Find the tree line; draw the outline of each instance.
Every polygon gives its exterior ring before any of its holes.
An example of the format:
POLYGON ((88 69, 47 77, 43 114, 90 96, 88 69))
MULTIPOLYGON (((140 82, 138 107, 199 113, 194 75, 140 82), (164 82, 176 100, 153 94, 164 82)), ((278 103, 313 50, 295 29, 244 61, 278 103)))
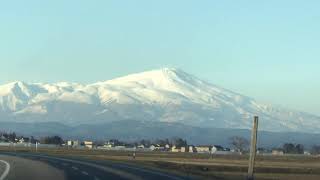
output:
MULTIPOLYGON (((249 141, 245 138, 237 136, 234 136, 230 138, 230 143, 237 152, 242 152, 240 153, 248 152, 249 150, 249 141)), ((304 154, 304 150, 305 150, 304 146, 301 144, 288 143, 284 143, 281 148, 275 148, 275 149, 284 151, 283 152, 283 153, 288 154, 304 154)), ((320 154, 320 146, 315 145, 315 146, 312 147, 311 152, 313 154, 320 154)), ((262 150, 260 149, 266 150, 263 148, 258 148, 258 149, 262 150)))
POLYGON ((34 136, 27 137, 25 136, 20 136, 18 135, 14 132, 9 133, 5 132, 0 132, 0 141, 7 142, 18 142, 23 139, 23 142, 28 143, 30 143, 34 144, 37 142, 43 144, 49 144, 60 145, 64 143, 64 141, 61 137, 56 135, 52 136, 41 137, 40 140, 35 138, 34 136))
MULTIPOLYGON (((129 143, 116 139, 110 139, 108 142, 116 146, 125 146, 130 145, 134 146, 143 145, 147 147, 151 146, 153 144, 157 144, 161 146, 165 146, 167 144, 171 146, 184 147, 188 146, 187 140, 182 138, 176 137, 172 137, 174 138, 158 139, 153 140, 145 139, 129 143)), ((34 136, 29 137, 19 136, 14 132, 9 133, 5 132, 0 132, 0 141, 7 142, 18 142, 22 137, 24 140, 24 142, 36 144, 34 143, 39 142, 42 144, 46 144, 61 145, 65 143, 62 137, 57 135, 41 137, 39 140, 33 137, 34 136)), ((230 144, 234 150, 241 153, 245 153, 249 151, 249 142, 246 138, 238 136, 234 136, 229 139, 230 140, 230 144)), ((305 149, 303 145, 301 144, 288 143, 284 143, 281 148, 275 148, 282 151, 286 154, 303 154, 305 149)), ((320 154, 320 145, 315 145, 311 147, 310 152, 312 154, 320 154)), ((258 149, 263 149, 262 147, 258 149)), ((103 142, 100 143, 103 144, 103 142)))
MULTIPOLYGON (((154 144, 162 146, 168 145, 167 144, 171 146, 174 145, 178 147, 184 147, 188 145, 188 143, 185 139, 177 137, 173 137, 173 138, 158 139, 152 140, 146 139, 142 139, 137 141, 131 142, 126 142, 116 139, 111 139, 107 142, 115 146, 134 146, 143 145, 146 147, 148 147, 154 144)), ((103 144, 103 142, 101 142, 97 144, 103 144)))

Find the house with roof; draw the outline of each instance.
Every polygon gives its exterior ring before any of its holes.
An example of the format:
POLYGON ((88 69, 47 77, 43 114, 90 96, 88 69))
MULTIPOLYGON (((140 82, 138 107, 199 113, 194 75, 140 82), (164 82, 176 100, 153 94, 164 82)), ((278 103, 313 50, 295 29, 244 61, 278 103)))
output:
POLYGON ((225 151, 225 150, 222 146, 218 145, 213 145, 211 149, 211 153, 213 153, 213 154, 219 151, 225 151))
POLYGON ((150 150, 155 151, 164 151, 165 149, 165 147, 160 145, 161 144, 152 144, 149 148, 150 150))
POLYGON ((208 145, 202 145, 198 146, 195 146, 196 152, 199 153, 211 153, 212 147, 214 146, 208 145))
POLYGON ((171 152, 187 152, 187 148, 183 146, 181 147, 173 145, 171 148, 171 152))
POLYGON ((83 143, 86 148, 92 149, 93 147, 93 142, 91 141, 84 141, 83 143))
POLYGON ((67 142, 67 146, 72 147, 78 147, 80 144, 78 140, 68 140, 67 142))
POLYGON ((189 145, 188 148, 188 152, 191 153, 195 153, 196 151, 196 150, 195 146, 191 145, 189 145))
POLYGON ((278 148, 276 149, 272 149, 272 155, 276 155, 276 156, 280 155, 284 155, 284 153, 283 149, 278 148))
POLYGON ((194 147, 196 152, 198 153, 202 153, 219 154, 231 154, 230 149, 222 147, 223 146, 217 145, 203 145, 199 146, 196 146, 194 147))

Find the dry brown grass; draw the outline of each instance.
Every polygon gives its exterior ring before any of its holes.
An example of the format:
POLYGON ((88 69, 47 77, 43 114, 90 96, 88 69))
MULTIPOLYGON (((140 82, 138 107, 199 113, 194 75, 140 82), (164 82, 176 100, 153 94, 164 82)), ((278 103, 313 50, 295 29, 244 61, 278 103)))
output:
MULTIPOLYGON (((246 175, 248 160, 248 156, 232 155, 223 155, 210 157, 209 155, 204 154, 157 152, 136 152, 136 159, 131 158, 132 152, 114 151, 82 150, 59 148, 57 149, 39 149, 38 153, 41 153, 58 156, 79 157, 103 162, 104 160, 119 161, 131 164, 137 164, 141 166, 151 167, 163 171, 169 171, 175 173, 192 176, 197 176, 203 179, 245 179, 246 175)), ((320 158, 313 156, 257 156, 255 171, 256 179, 280 179, 289 180, 294 179, 313 180, 320 179, 320 158)), ((35 152, 27 148, 16 148, 15 150, 19 152, 35 152)), ((5 148, 1 147, 0 151, 13 151, 13 148, 5 148)))

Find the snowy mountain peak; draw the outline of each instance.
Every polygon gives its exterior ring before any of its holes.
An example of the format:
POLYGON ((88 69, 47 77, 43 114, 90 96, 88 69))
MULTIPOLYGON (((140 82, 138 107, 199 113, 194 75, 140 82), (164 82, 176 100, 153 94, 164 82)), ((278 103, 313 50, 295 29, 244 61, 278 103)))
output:
POLYGON ((305 113, 275 107, 257 102, 253 99, 214 85, 200 79, 179 69, 171 68, 163 68, 129 75, 111 80, 86 85, 77 83, 62 82, 58 83, 37 83, 31 84, 18 81, 10 83, 0 86, 0 122, 2 119, 16 121, 56 121, 69 124, 90 123, 102 123, 106 121, 126 120, 130 119, 169 122, 177 122, 188 125, 204 127, 243 128, 250 128, 253 115, 259 115, 262 120, 260 124, 261 129, 265 130, 280 131, 311 131, 320 132, 320 118, 316 116, 305 113))
POLYGON ((162 68, 164 69, 160 69, 142 72, 140 73, 136 73, 125 76, 111 80, 104 82, 101 83, 111 83, 118 84, 132 82, 138 82, 151 85, 155 85, 163 83, 177 79, 179 79, 179 75, 180 75, 182 71, 174 68, 162 68))
POLYGON ((199 89, 205 89, 206 92, 209 89, 218 91, 219 92, 224 91, 228 91, 211 84, 209 84, 199 79, 194 76, 183 71, 179 69, 173 68, 164 68, 162 69, 153 70, 140 73, 137 73, 122 77, 107 81, 99 83, 97 84, 113 85, 124 86, 129 88, 138 86, 137 87, 161 90, 179 93, 183 94, 188 92, 193 91, 192 93, 202 91, 199 89))
POLYGON ((0 93, 5 93, 6 91, 6 93, 10 92, 15 89, 23 88, 25 87, 25 83, 20 81, 13 81, 15 82, 11 82, 0 86, 0 93))

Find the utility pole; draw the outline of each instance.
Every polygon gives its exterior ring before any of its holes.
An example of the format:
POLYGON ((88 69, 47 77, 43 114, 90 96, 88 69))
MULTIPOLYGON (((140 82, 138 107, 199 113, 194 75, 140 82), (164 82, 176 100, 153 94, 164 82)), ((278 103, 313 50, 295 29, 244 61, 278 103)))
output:
POLYGON ((38 152, 38 142, 36 140, 36 145, 35 143, 36 148, 36 152, 38 152))
POLYGON ((136 147, 134 147, 133 158, 134 159, 136 159, 136 147))
POLYGON ((253 127, 251 137, 251 144, 250 151, 249 166, 248 171, 247 180, 254 180, 254 172, 253 174, 255 161, 256 153, 257 136, 258 124, 258 116, 255 116, 254 119, 253 127))

